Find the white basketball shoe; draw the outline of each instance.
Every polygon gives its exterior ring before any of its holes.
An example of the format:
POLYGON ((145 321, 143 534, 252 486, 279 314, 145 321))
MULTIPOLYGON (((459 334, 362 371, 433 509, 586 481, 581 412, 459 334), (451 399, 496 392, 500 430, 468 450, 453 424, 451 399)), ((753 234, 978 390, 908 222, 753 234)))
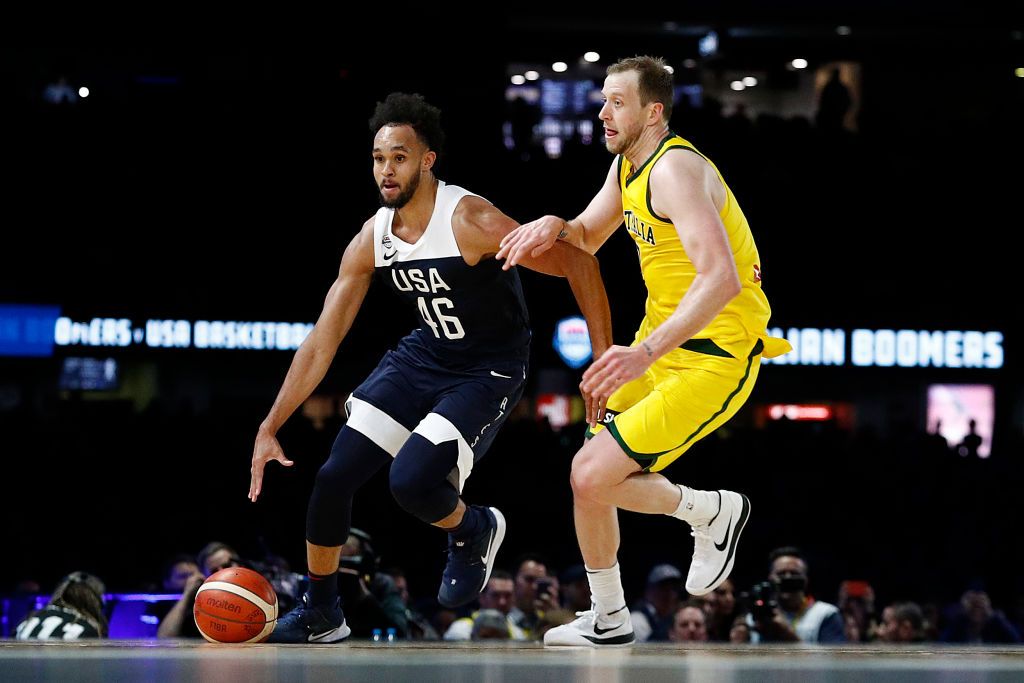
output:
POLYGON ((599 615, 595 609, 576 613, 577 619, 569 623, 549 629, 544 635, 544 645, 550 646, 624 647, 633 644, 635 639, 629 611, 625 605, 622 608, 608 615, 599 615))
POLYGON ((694 539, 694 550, 685 585, 686 591, 692 596, 701 596, 710 593, 728 578, 734 564, 739 537, 749 517, 751 506, 747 497, 735 492, 719 490, 720 504, 718 513, 706 523, 691 525, 694 539))

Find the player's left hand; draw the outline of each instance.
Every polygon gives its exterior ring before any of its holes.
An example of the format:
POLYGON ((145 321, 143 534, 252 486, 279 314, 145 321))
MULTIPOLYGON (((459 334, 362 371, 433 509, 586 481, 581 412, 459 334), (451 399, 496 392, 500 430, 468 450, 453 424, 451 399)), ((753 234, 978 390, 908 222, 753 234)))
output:
POLYGON ((505 271, 518 264, 523 258, 530 257, 536 258, 551 248, 557 240, 557 236, 565 224, 563 220, 557 217, 548 215, 529 223, 521 225, 505 235, 501 241, 499 250, 494 257, 499 260, 506 259, 502 267, 505 271))
POLYGON ((652 360, 641 347, 627 347, 612 345, 584 372, 580 387, 587 406, 587 420, 591 427, 602 421, 608 398, 616 391, 627 383, 641 376, 650 364, 652 360))

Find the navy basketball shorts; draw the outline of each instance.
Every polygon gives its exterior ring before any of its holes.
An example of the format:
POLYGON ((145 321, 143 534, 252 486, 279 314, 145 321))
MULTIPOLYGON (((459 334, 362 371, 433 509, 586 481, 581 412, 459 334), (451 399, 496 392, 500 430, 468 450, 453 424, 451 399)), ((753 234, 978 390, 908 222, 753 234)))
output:
POLYGON ((427 363, 400 350, 388 352, 367 379, 353 391, 345 405, 349 415, 346 426, 361 433, 394 458, 412 433, 417 433, 435 445, 456 441, 458 451, 457 467, 448 478, 460 494, 475 462, 484 455, 511 411, 522 397, 526 381, 527 363, 519 360, 494 362, 468 370, 455 370, 427 363))

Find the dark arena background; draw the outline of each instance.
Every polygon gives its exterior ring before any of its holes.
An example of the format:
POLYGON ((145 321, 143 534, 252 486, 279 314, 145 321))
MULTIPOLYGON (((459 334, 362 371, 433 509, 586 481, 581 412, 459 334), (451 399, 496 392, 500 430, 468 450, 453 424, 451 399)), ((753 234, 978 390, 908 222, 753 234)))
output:
MULTIPOLYGON (((1019 634, 1024 627, 1020 493, 1024 484, 1024 403, 1019 285, 1024 103, 1024 21, 1018 9, 974 3, 805 3, 755 4, 657 3, 634 12, 586 5, 545 15, 509 7, 412 10, 263 15, 249 24, 172 15, 125 18, 96 30, 28 31, 0 47, 5 138, 0 255, 0 479, 5 505, 0 534, 3 647, 18 676, 43 677, 102 658, 96 679, 114 670, 128 643, 156 645, 154 623, 116 615, 140 596, 159 594, 163 562, 220 540, 254 561, 274 557, 305 573, 305 510, 314 477, 344 420, 343 401, 416 320, 380 283, 374 285, 324 381, 278 435, 293 468, 270 463, 259 502, 246 499, 254 437, 284 378, 296 346, 315 322, 346 245, 379 204, 371 173, 369 116, 390 91, 418 92, 441 109, 448 142, 436 175, 482 195, 523 223, 549 213, 573 218, 595 194, 611 163, 597 117, 605 68, 620 57, 662 55, 674 71, 677 95, 671 127, 715 161, 744 209, 758 245, 775 334, 789 338, 795 351, 763 366, 756 388, 740 414, 664 471, 673 482, 745 492, 754 506, 732 577, 738 593, 767 578, 771 549, 794 544, 806 552, 812 596, 835 604, 843 580, 869 581, 877 612, 898 601, 923 605, 937 636, 924 646, 943 652, 941 634, 967 589, 981 590, 1019 634), (61 649, 13 645, 16 623, 68 573, 79 569, 102 577, 110 593, 111 651, 77 660, 61 649), (845 88, 847 106, 834 109, 827 82, 835 71, 845 88)), ((577 386, 583 370, 556 349, 561 321, 579 314, 566 282, 520 269, 534 333, 528 390, 463 490, 468 502, 498 506, 509 521, 498 565, 511 571, 516 556, 537 551, 555 574, 581 561, 573 529, 569 468, 584 431, 577 386)), ((697 681, 724 667, 738 680, 793 680, 794 671, 891 674, 896 681, 957 668, 972 681, 1019 675, 1024 663, 1013 646, 957 649, 939 666, 876 651, 882 670, 841 652, 749 646, 735 660, 711 646, 639 651, 634 660, 560 660, 524 646, 512 663, 491 647, 455 679, 500 680, 523 674, 548 679, 661 680, 681 666, 697 681)), ((355 496, 353 524, 371 535, 382 564, 404 569, 412 601, 428 612, 445 562, 445 534, 403 513, 389 494, 385 469, 355 496)), ((693 540, 677 520, 623 512, 620 558, 627 598, 639 600, 652 565, 688 566, 693 540)), ((616 343, 629 344, 642 315, 645 293, 630 238, 620 229, 597 254, 611 302, 616 343)), ((209 676, 255 661, 186 659, 167 669, 153 647, 155 676, 209 676)), ((417 651, 395 678, 439 675, 429 652, 417 651)), ((316 677, 332 651, 320 648, 301 670, 316 677)), ((295 662, 285 649, 269 665, 288 678, 295 662)), ((341 648, 372 671, 358 642, 341 648)))

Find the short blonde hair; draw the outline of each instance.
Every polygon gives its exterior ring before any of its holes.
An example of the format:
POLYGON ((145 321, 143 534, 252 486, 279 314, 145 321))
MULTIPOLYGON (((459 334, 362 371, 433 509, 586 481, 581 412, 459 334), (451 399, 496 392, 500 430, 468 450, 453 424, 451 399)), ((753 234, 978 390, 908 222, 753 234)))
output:
POLYGON ((638 89, 641 105, 645 106, 651 102, 660 102, 663 106, 663 118, 666 122, 670 120, 674 101, 674 86, 672 74, 668 71, 666 63, 663 58, 647 56, 636 56, 621 59, 607 68, 606 73, 609 75, 631 71, 636 71, 638 75, 638 89))

